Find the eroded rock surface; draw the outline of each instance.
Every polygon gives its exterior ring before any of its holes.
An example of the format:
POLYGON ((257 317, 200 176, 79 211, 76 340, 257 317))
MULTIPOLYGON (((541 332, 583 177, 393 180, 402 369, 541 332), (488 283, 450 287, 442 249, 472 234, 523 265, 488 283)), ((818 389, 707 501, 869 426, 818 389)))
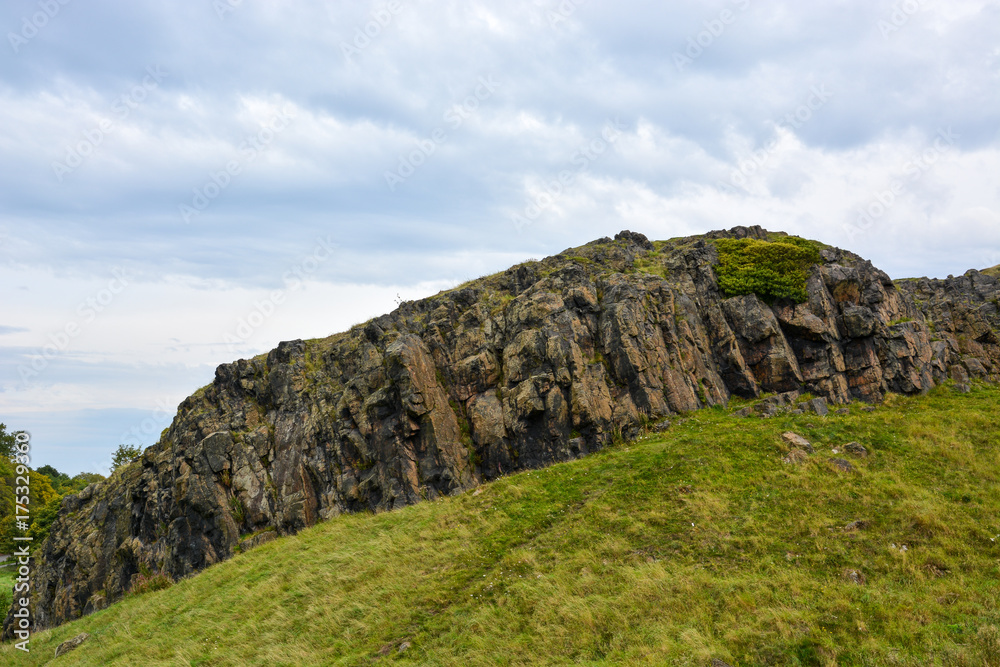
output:
POLYGON ((997 279, 974 272, 948 281, 892 281, 868 262, 848 252, 826 247, 808 279, 808 302, 766 304, 754 295, 727 298, 717 289, 715 238, 769 238, 761 228, 737 228, 703 237, 653 243, 631 231, 511 269, 421 301, 403 303, 395 312, 322 340, 284 342, 266 355, 219 366, 214 382, 184 401, 166 434, 133 465, 65 500, 34 569, 32 585, 36 630, 78 617, 122 598, 142 572, 184 577, 275 535, 288 534, 345 511, 386 510, 462 491, 497 476, 585 455, 647 420, 774 391, 789 405, 804 391, 836 405, 854 399, 877 402, 888 392, 921 393, 950 376, 998 379, 1000 355, 998 344, 997 279))

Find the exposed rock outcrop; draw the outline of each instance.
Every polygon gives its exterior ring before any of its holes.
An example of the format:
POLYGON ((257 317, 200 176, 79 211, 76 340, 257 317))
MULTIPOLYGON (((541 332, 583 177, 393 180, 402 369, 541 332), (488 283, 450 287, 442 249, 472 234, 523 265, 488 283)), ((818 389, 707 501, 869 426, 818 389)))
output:
POLYGON ((33 573, 35 628, 48 627, 93 611, 124 596, 140 573, 183 577, 278 534, 288 534, 342 512, 389 509, 461 491, 500 475, 585 455, 642 421, 769 392, 785 393, 791 402, 805 391, 837 404, 856 399, 877 403, 887 392, 914 393, 926 390, 963 368, 972 378, 999 378, 997 279, 973 272, 954 280, 894 282, 868 262, 848 252, 826 247, 808 279, 808 302, 766 304, 754 295, 727 298, 718 290, 716 238, 776 238, 759 228, 737 228, 703 237, 652 243, 640 234, 625 232, 537 262, 530 262, 424 300, 403 303, 396 311, 323 340, 285 342, 266 355, 219 366, 214 382, 185 400, 166 434, 135 463, 64 501, 33 573))

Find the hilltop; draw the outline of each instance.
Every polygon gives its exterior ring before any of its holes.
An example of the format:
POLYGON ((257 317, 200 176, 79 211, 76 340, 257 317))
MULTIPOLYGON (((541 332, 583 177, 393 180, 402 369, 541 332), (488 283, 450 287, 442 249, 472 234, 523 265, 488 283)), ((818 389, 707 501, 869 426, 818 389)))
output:
POLYGON ((892 394, 920 394, 951 379, 963 390, 975 379, 1000 380, 999 280, 976 271, 948 280, 893 281, 869 262, 847 251, 759 228, 741 228, 660 242, 629 231, 471 282, 324 339, 283 343, 266 355, 219 366, 214 382, 183 401, 169 429, 138 461, 65 501, 35 559, 33 618, 39 630, 103 609, 148 580, 174 581, 271 541, 344 514, 395 509, 458 494, 500 477, 586 456, 637 434, 644 425, 667 417, 772 393, 796 397, 806 392, 828 404, 877 403, 892 394))

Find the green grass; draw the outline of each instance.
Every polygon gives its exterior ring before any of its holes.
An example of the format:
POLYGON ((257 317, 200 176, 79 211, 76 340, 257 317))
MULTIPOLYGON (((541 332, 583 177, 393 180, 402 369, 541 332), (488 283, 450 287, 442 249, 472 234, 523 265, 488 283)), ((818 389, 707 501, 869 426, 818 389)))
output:
POLYGON ((609 449, 578 461, 511 476, 459 496, 381 514, 342 516, 236 557, 162 591, 135 596, 89 617, 33 636, 28 657, 7 645, 0 650, 2 664, 45 664, 59 643, 85 630, 93 636, 64 663, 78 665, 432 665, 641 664, 705 666, 715 657, 734 665, 1000 665, 1000 438, 994 417, 1000 410, 1000 389, 981 387, 964 396, 942 387, 923 397, 894 398, 874 412, 822 418, 812 415, 741 419, 718 407, 686 415, 662 435, 609 449), (817 452, 801 465, 784 464, 780 433, 790 429, 812 440, 817 452), (830 464, 834 449, 857 440, 871 452, 869 459, 852 459, 857 472, 841 473, 830 464), (862 518, 869 525, 849 532, 844 526, 862 518), (849 580, 853 570, 865 579, 861 584, 849 580))
POLYGON ((1000 278, 1000 265, 980 271, 983 273, 995 277, 1000 278))
POLYGON ((12 590, 14 583, 14 577, 15 563, 9 557, 8 560, 0 565, 0 609, 8 610, 12 602, 12 590))

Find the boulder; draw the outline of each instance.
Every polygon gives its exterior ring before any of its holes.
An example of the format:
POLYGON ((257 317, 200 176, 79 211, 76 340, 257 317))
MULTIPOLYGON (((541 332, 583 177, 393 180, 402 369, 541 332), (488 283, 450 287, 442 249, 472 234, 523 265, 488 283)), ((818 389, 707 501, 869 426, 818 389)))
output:
POLYGON ((810 442, 803 437, 792 432, 786 432, 781 435, 782 439, 789 447, 803 450, 810 454, 814 453, 814 449, 810 442))
POLYGON ((68 640, 63 642, 56 648, 54 656, 57 658, 77 648, 85 642, 91 636, 87 633, 81 633, 68 640))

